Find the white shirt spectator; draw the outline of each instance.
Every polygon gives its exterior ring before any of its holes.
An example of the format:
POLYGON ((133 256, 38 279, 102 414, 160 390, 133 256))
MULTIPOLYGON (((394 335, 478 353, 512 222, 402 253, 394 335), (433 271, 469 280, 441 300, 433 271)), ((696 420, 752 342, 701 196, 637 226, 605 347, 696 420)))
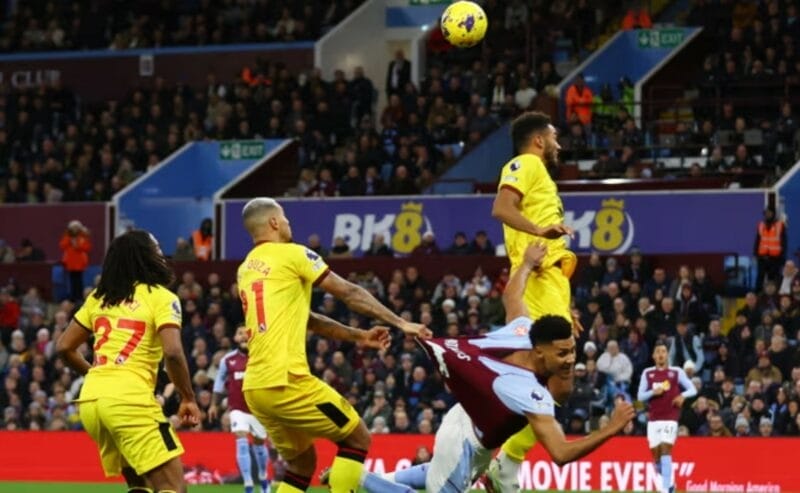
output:
POLYGON ((631 379, 633 371, 633 366, 631 361, 628 356, 620 351, 618 344, 614 339, 607 343, 606 350, 597 361, 597 369, 602 372, 607 374, 612 378, 614 382, 625 382, 629 383, 631 379))

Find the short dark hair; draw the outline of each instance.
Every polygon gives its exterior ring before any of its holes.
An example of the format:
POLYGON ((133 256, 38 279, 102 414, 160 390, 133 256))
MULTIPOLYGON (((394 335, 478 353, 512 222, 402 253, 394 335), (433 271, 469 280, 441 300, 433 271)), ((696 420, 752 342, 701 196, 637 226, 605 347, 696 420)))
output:
POLYGON ((572 323, 563 317, 556 315, 545 315, 535 320, 530 330, 529 335, 531 342, 534 346, 551 343, 552 341, 567 339, 572 336, 572 323))
POLYGON ((534 133, 546 130, 551 123, 550 117, 542 112, 534 111, 524 113, 515 119, 511 124, 511 136, 515 154, 519 154, 521 148, 523 148, 534 133))
POLYGON ((663 340, 658 340, 654 343, 653 347, 653 351, 660 346, 662 346, 666 349, 668 350, 669 349, 667 343, 663 340))

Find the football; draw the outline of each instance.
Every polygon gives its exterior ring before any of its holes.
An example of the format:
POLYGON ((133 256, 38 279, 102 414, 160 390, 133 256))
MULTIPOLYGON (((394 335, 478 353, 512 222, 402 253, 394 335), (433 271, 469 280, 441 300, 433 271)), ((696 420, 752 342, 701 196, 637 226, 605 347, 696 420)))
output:
POLYGON ((486 15, 482 8, 477 4, 471 1, 461 0, 450 5, 443 13, 441 19, 441 29, 444 37, 451 45, 461 48, 465 48, 474 46, 480 42, 484 37, 488 26, 488 20, 486 15))

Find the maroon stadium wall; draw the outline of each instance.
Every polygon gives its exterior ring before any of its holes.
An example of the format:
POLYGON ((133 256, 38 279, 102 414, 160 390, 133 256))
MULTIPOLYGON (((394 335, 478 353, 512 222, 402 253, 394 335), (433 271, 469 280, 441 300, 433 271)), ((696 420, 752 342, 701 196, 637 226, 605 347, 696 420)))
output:
POLYGON ((183 84, 193 87, 205 86, 209 72, 215 72, 218 82, 230 82, 237 77, 245 66, 254 67, 259 59, 282 64, 294 72, 313 66, 313 42, 263 44, 230 45, 196 48, 188 47, 116 51, 104 50, 80 52, 57 52, 33 54, 28 53, 0 56, 0 84, 5 83, 16 88, 33 88, 58 82, 90 103, 124 98, 135 87, 151 87, 155 77, 162 77, 168 85, 183 84))
MULTIPOLYGON (((101 264, 107 245, 108 208, 106 203, 60 203, 58 204, 43 204, 29 205, 3 204, 0 208, 0 237, 16 250, 20 247, 20 241, 25 238, 30 239, 35 246, 42 249, 48 261, 60 261, 62 255, 59 246, 59 241, 70 220, 79 220, 90 230, 93 247, 90 253, 90 264, 101 264)), ((12 266, 4 265, 0 267, 0 272, 12 266)))

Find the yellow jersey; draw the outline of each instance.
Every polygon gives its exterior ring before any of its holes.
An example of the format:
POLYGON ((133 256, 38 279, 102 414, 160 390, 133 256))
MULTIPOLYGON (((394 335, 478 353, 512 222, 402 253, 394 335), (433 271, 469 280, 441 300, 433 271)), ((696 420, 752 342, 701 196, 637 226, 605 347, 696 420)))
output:
POLYGON ((306 334, 310 308, 312 287, 323 280, 330 270, 320 255, 305 247, 292 243, 265 242, 256 245, 238 268, 237 280, 249 335, 248 351, 249 356, 243 384, 243 390, 284 386, 288 384, 288 375, 310 375, 306 352, 306 334))
MULTIPOLYGON (((517 194, 521 199, 520 205, 522 215, 537 226, 542 227, 563 223, 564 217, 563 205, 558 193, 557 186, 550 176, 544 163, 538 156, 531 154, 523 154, 515 157, 505 164, 502 170, 498 187, 498 191, 505 188, 517 194)), ((525 250, 530 243, 537 240, 545 242, 549 252, 543 262, 543 267, 549 267, 566 255, 566 240, 562 238, 551 240, 540 238, 520 231, 503 224, 505 246, 513 270, 521 264, 525 250)))
POLYGON ((123 302, 117 305, 102 307, 102 300, 95 297, 93 291, 75 315, 75 321, 94 334, 94 364, 88 373, 80 394, 80 400, 90 400, 103 397, 138 400, 145 394, 152 396, 155 389, 157 372, 163 354, 161 342, 158 332, 164 328, 173 327, 180 329, 182 320, 181 305, 176 295, 163 286, 137 284, 132 302, 123 302))

